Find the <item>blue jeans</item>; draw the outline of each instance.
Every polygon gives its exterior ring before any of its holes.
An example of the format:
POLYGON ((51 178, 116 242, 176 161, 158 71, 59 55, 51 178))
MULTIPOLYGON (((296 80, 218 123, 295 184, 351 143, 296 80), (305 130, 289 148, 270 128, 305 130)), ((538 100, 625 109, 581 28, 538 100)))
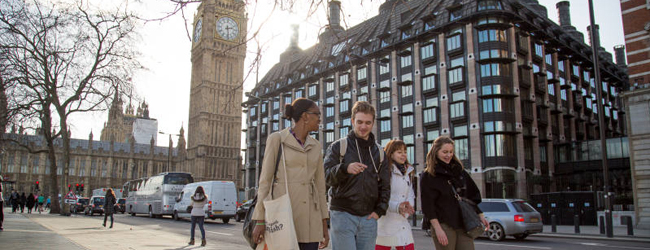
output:
POLYGON ((205 232, 203 224, 204 224, 204 216, 191 216, 191 240, 195 239, 194 238, 195 232, 195 227, 197 223, 201 232, 202 238, 203 239, 205 239, 205 232))
POLYGON ((377 236, 377 220, 366 218, 370 215, 360 216, 352 215, 346 212, 331 210, 330 213, 330 219, 331 225, 330 234, 332 246, 332 250, 374 250, 377 236))

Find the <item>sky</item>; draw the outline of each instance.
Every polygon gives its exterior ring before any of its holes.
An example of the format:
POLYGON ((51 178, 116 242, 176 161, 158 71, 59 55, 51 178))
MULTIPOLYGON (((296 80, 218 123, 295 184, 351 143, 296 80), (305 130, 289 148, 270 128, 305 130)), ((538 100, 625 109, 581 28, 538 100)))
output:
MULTIPOLYGON (((159 132, 177 135, 182 125, 185 129, 186 140, 189 108, 190 75, 191 67, 190 56, 191 42, 187 34, 185 23, 181 15, 175 15, 163 21, 147 22, 141 29, 140 40, 137 44, 142 53, 141 62, 146 69, 139 72, 132 78, 137 96, 148 103, 151 118, 157 119, 159 132)), ((260 31, 258 39, 263 50, 259 73, 259 80, 279 60, 279 56, 288 46, 293 24, 299 24, 299 46, 305 50, 315 44, 321 29, 327 22, 326 6, 320 6, 311 16, 307 17, 308 8, 303 1, 295 1, 294 12, 282 11, 277 8, 272 12, 272 0, 248 0, 247 10, 249 19, 248 27, 249 33, 256 30, 260 31)), ((624 43, 622 20, 619 0, 594 0, 596 24, 600 24, 601 46, 614 55, 613 47, 624 43)), ((379 6, 384 1, 376 0, 351 0, 341 0, 341 24, 345 27, 351 27, 377 14, 379 6)), ((96 112, 71 116, 72 137, 85 139, 92 130, 96 141, 108 117, 108 112, 96 112)), ((570 0, 571 20, 573 25, 588 38, 586 29, 589 24, 588 0, 570 0)), ((133 5, 149 17, 160 17, 172 10, 174 6, 161 0, 140 0, 138 5, 133 5)), ((547 7, 549 19, 558 22, 558 16, 555 4, 561 0, 539 0, 540 4, 547 7)), ((247 47, 248 53, 244 67, 251 67, 257 44, 250 42, 247 47)), ((244 92, 255 87, 256 74, 254 70, 244 83, 244 92)), ((198 4, 189 6, 185 13, 188 23, 191 24, 198 4)), ((158 146, 168 146, 168 135, 159 134, 157 140, 158 146)), ((176 147, 177 136, 171 136, 176 147)), ((137 108, 137 101, 133 100, 133 105, 137 108)), ((124 100, 127 105, 130 100, 124 100)))

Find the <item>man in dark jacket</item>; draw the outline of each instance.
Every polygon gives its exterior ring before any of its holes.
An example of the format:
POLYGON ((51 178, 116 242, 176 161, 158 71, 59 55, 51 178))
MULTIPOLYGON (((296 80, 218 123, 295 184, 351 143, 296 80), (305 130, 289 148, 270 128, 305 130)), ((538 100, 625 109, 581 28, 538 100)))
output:
POLYGON ((375 122, 375 108, 367 102, 362 101, 355 103, 352 109, 352 115, 353 131, 346 137, 332 143, 327 150, 324 161, 327 184, 330 188, 329 193, 331 198, 330 207, 332 250, 374 250, 377 233, 377 219, 386 213, 390 196, 390 172, 386 161, 382 161, 384 152, 375 140, 374 136, 371 132, 375 122), (341 148, 343 144, 344 148, 344 155, 341 148))

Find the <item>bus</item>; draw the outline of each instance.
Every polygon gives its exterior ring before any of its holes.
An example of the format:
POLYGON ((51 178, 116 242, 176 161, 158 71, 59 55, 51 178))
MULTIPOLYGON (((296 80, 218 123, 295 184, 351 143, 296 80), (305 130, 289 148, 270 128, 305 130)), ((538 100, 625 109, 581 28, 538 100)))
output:
POLYGON ((183 189, 185 185, 193 182, 193 178, 190 173, 172 172, 165 172, 154 176, 137 179, 126 182, 123 187, 123 196, 126 200, 125 207, 126 212, 134 216, 137 214, 148 214, 149 218, 160 217, 164 215, 172 215, 175 201, 183 189))

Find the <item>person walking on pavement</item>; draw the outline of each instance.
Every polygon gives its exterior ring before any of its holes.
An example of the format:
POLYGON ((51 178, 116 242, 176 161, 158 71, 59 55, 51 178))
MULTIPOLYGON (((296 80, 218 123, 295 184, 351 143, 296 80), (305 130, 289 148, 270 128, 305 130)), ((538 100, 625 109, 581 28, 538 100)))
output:
POLYGON ((23 192, 20 197, 19 200, 19 204, 21 212, 22 214, 24 211, 24 210, 27 200, 27 198, 24 192, 23 192))
POLYGON ((43 207, 45 199, 42 193, 41 193, 38 198, 38 210, 39 214, 43 211, 43 207))
POLYGON ((11 196, 9 201, 12 207, 12 213, 16 213, 17 209, 18 211, 19 203, 19 195, 16 190, 12 190, 11 196))
POLYGON ((50 209, 51 201, 51 196, 48 196, 46 203, 46 209, 50 209))
POLYGON ((113 228, 114 215, 113 217, 114 210, 114 206, 116 203, 116 199, 115 194, 112 188, 109 188, 106 192, 105 198, 104 211, 104 218, 103 227, 106 227, 107 216, 108 218, 110 215, 110 219, 111 223, 109 228, 113 228))
POLYGON ((30 213, 31 215, 32 210, 34 207, 35 203, 35 199, 33 194, 31 192, 27 197, 27 201, 26 203, 29 215, 30 213))
POLYGON ((195 191, 191 198, 191 202, 190 206, 192 207, 191 212, 191 231, 190 229, 191 237, 189 245, 194 245, 195 241, 194 239, 195 231, 195 226, 198 224, 202 237, 202 241, 201 246, 206 246, 205 232, 203 224, 204 224, 205 214, 204 207, 207 202, 207 197, 202 186, 198 186, 195 191))
MULTIPOLYGON (((422 210, 426 218, 431 224, 433 242, 436 250, 451 250, 456 249, 471 250, 475 249, 474 240, 464 229, 462 213, 456 196, 460 196, 472 201, 476 204, 481 203, 481 194, 477 186, 454 153, 454 142, 450 137, 442 136, 436 139, 426 157, 426 167, 421 179, 420 186, 422 197, 422 210)), ((480 209, 475 207, 483 224, 488 228, 488 223, 480 209)))
POLYGON ((353 129, 347 136, 332 143, 327 150, 324 162, 325 172, 327 183, 330 187, 331 202, 330 209, 332 250, 371 250, 375 248, 377 233, 377 220, 386 213, 390 196, 390 172, 388 168, 387 161, 383 161, 385 153, 376 142, 374 136, 371 132, 375 122, 375 108, 369 103, 365 101, 358 101, 353 105, 351 118, 353 129))
POLYGON ((391 174, 391 193, 387 213, 377 221, 378 227, 377 238, 375 250, 389 250, 394 247, 398 250, 414 250, 414 241, 411 227, 407 218, 415 212, 413 207, 415 196, 413 188, 413 183, 414 169, 409 163, 407 157, 407 148, 405 143, 400 140, 392 140, 387 143, 385 148, 388 164, 391 174))
POLYGON ((291 201, 292 217, 299 249, 304 250, 313 250, 326 248, 330 240, 327 224, 328 214, 326 196, 326 189, 323 164, 322 149, 320 142, 308 134, 319 130, 320 118, 321 114, 316 103, 306 98, 299 98, 285 106, 285 118, 292 120, 292 127, 271 134, 267 139, 265 155, 259 180, 258 201, 252 217, 256 221, 253 236, 259 245, 264 237, 266 222, 266 208, 263 202, 273 190, 272 197, 278 198, 288 192, 291 201), (276 161, 279 166, 276 178, 273 178, 276 170, 276 161), (286 158, 282 159, 277 159, 279 153, 286 158), (279 185, 272 190, 272 185, 279 185), (286 163, 286 169, 281 165, 286 163), (286 175, 281 173, 286 170, 286 175))

